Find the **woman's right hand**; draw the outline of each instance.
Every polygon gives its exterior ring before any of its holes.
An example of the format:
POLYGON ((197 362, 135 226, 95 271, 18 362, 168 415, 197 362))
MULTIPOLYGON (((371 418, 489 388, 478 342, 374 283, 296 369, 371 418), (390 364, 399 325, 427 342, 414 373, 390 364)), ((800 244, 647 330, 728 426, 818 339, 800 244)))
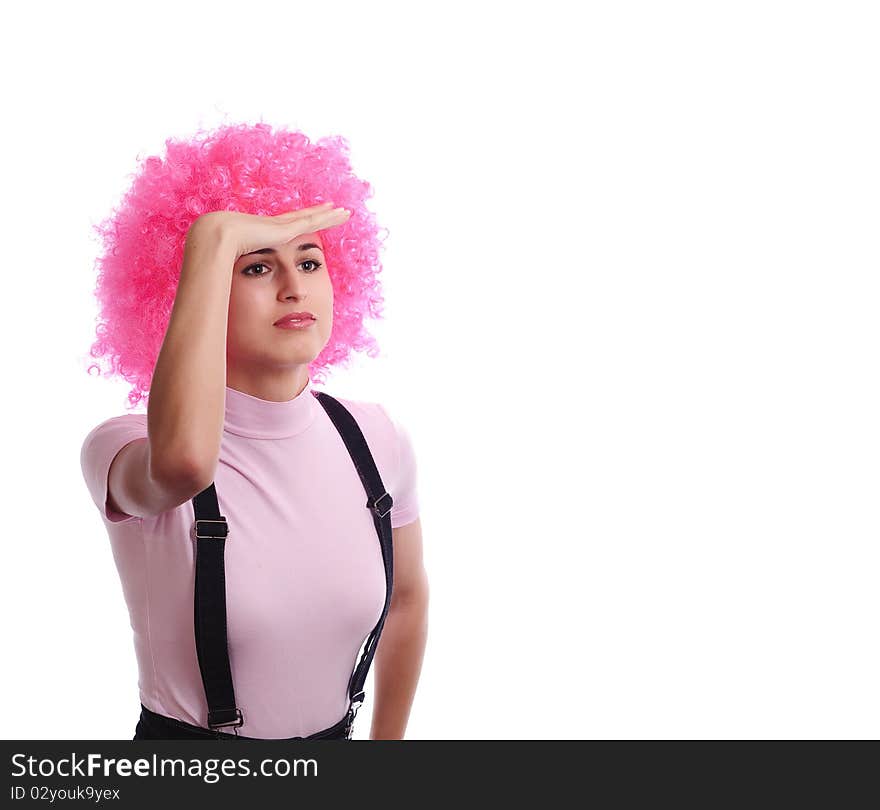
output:
POLYGON ((344 208, 332 208, 332 202, 286 212, 275 216, 261 216, 232 211, 215 211, 200 215, 190 227, 190 233, 207 230, 213 238, 222 238, 235 253, 235 259, 244 254, 264 248, 275 248, 288 242, 303 234, 321 230, 346 222, 351 212, 344 208))

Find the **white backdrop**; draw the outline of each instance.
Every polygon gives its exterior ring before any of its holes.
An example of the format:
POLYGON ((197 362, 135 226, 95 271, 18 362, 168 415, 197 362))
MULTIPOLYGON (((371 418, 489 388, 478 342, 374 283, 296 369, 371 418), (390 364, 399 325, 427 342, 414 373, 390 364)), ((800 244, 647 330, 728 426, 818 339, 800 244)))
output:
MULTIPOLYGON (((3 273, 5 509, 2 575, 4 738, 131 739, 138 714, 137 672, 128 618, 107 537, 80 475, 79 449, 88 430, 122 412, 128 386, 85 373, 95 320, 93 223, 105 216, 128 184, 138 155, 161 153, 165 139, 228 120, 257 120, 350 139, 354 170, 375 187, 372 209, 390 232, 384 252, 385 321, 372 322, 384 355, 329 378, 326 391, 383 402, 407 424, 414 442, 431 602, 428 647, 407 738, 877 738, 880 718, 878 632, 878 212, 878 25, 871 2, 620 2, 270 3, 45 4, 4 10, 3 273)), ((354 737, 368 735, 373 676, 354 737)))

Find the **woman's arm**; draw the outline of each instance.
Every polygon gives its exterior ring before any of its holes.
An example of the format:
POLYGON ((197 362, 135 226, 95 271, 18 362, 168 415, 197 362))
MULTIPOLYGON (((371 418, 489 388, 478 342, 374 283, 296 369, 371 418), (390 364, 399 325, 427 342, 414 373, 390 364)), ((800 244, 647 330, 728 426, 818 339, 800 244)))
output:
POLYGON ((206 488, 213 479, 219 454, 225 410, 227 321, 235 253, 219 229, 210 227, 198 220, 191 226, 187 235, 181 272, 169 324, 154 370, 148 402, 148 426, 151 469, 155 472, 183 468, 206 488))
POLYGON ((394 577, 391 602, 374 659, 374 671, 375 699, 370 736, 372 740, 389 739, 403 739, 420 673, 427 639, 429 591, 428 579, 423 562, 421 521, 417 519, 411 523, 392 530, 393 542, 394 577))

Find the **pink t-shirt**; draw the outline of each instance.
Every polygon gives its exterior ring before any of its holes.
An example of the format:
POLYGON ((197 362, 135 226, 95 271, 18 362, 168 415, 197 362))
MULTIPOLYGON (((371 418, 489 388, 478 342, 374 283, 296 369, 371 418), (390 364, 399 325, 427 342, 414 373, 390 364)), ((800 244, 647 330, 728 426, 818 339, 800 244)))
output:
MULTIPOLYGON (((314 394, 311 379, 299 395, 285 403, 264 400, 227 387, 225 421, 214 482, 221 511, 229 525, 225 556, 229 656, 236 701, 244 714, 240 735, 261 738, 304 737, 339 722, 349 707, 347 685, 367 636, 381 615, 386 593, 381 549, 365 491, 344 442, 314 394)), ((84 479, 107 531, 129 613, 138 664, 140 703, 160 714, 206 727, 207 705, 196 652, 193 620, 195 541, 190 533, 195 520, 192 500, 154 517, 131 516, 107 509, 108 468, 118 451, 131 440, 148 436, 146 414, 126 414, 103 421, 86 436, 80 453, 84 479)), ((364 434, 385 487, 393 499, 391 519, 394 528, 413 522, 418 516, 415 455, 407 430, 379 404, 336 397, 350 410, 364 434)))

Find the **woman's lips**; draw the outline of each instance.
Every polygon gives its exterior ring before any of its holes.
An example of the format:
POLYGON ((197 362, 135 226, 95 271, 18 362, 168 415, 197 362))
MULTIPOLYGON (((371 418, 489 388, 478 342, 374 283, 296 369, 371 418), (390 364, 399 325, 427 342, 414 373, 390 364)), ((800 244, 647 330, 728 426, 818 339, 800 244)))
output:
POLYGON ((312 326, 315 322, 315 318, 305 318, 301 319, 291 319, 280 321, 274 325, 277 327, 284 329, 290 329, 299 330, 306 329, 312 326))

